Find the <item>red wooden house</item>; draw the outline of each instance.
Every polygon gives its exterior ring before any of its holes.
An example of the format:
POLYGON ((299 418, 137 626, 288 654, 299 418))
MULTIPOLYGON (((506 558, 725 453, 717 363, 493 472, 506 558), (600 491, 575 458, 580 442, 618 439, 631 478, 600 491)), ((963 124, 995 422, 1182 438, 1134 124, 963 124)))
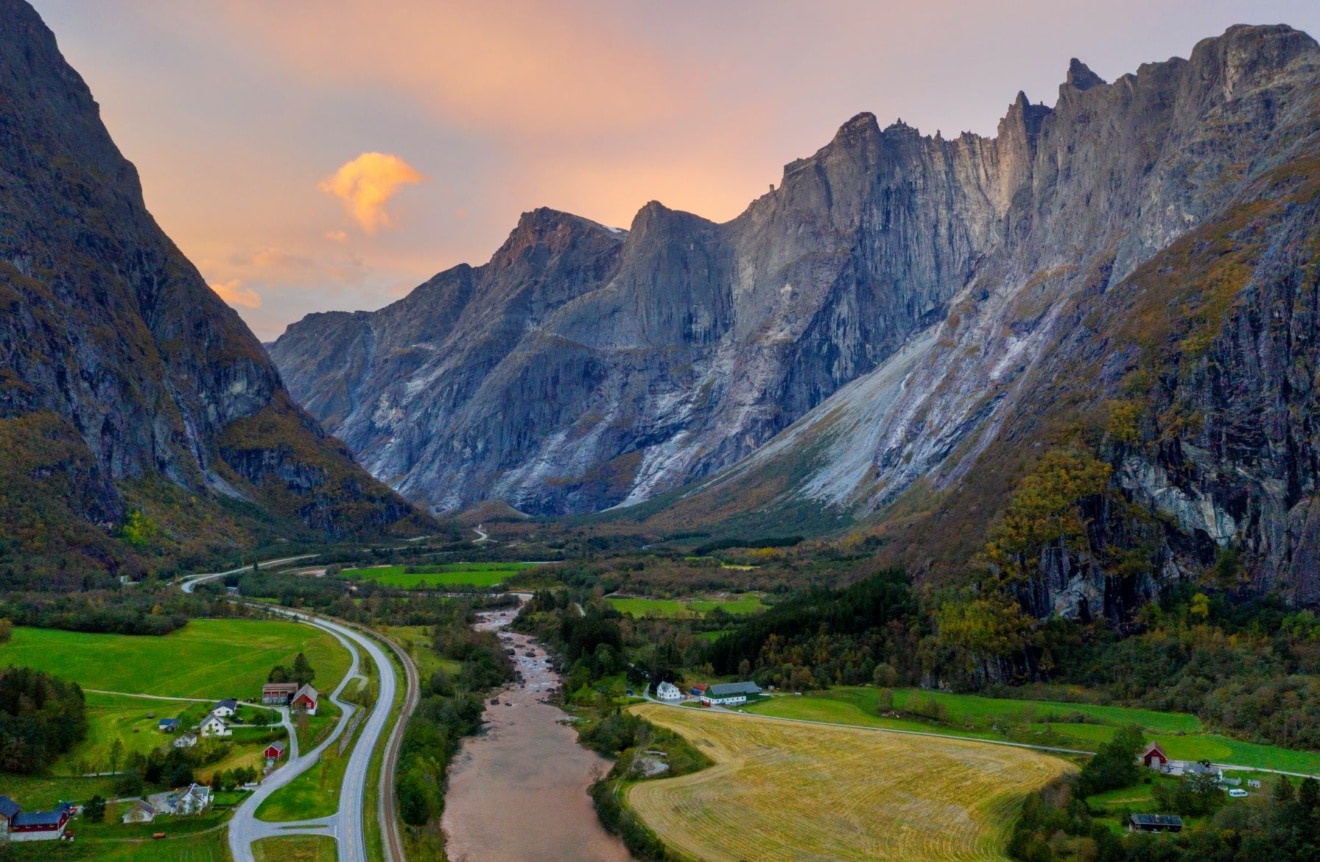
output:
POLYGON ((283 741, 276 741, 267 746, 264 752, 265 758, 269 760, 278 760, 284 758, 286 751, 286 743, 283 741))
POLYGON ((1167 765, 1170 760, 1158 743, 1151 743, 1142 755, 1143 762, 1146 767, 1159 769, 1167 765))

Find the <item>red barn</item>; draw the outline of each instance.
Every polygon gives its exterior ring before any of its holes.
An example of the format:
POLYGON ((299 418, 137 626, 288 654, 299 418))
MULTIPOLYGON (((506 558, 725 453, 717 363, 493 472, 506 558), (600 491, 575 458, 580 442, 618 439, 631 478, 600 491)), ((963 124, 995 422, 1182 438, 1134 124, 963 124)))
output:
POLYGON ((1145 766, 1151 768, 1161 768, 1168 764, 1169 760, 1162 748, 1156 743, 1151 743, 1142 756, 1143 761, 1145 766))
POLYGON ((264 756, 269 760, 278 760, 284 758, 286 751, 286 745, 284 741, 276 741, 267 746, 264 752, 264 756))

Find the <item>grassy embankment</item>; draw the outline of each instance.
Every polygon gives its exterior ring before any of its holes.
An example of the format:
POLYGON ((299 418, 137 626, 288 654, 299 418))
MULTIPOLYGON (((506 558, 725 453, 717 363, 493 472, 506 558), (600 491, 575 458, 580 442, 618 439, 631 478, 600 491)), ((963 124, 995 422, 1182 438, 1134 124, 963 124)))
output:
POLYGON ((403 565, 394 565, 348 569, 341 572, 342 577, 368 579, 386 586, 407 589, 438 589, 447 587, 464 588, 485 588, 497 586, 517 574, 536 567, 535 563, 503 562, 478 562, 409 566, 414 571, 408 572, 403 565))
POLYGON ((1135 723, 1147 731, 1148 739, 1159 742, 1171 758, 1185 760, 1209 759, 1215 762, 1309 774, 1320 774, 1320 754, 1240 741, 1205 731, 1199 719, 1192 715, 1091 704, 992 698, 908 689, 893 689, 893 706, 882 711, 902 716, 897 718, 884 716, 877 702, 882 690, 869 687, 845 687, 803 696, 776 696, 745 707, 750 712, 770 716, 889 729, 929 732, 950 736, 1011 741, 1091 751, 1111 738, 1120 726, 1135 723))
POLYGON ((677 778, 636 783, 627 790, 627 803, 666 844, 686 857, 714 860, 825 858, 844 860, 881 858, 919 860, 951 858, 998 860, 1024 795, 1073 768, 1065 760, 1031 751, 952 739, 944 740, 868 732, 846 727, 817 727, 711 711, 681 710, 648 704, 632 708, 654 724, 680 733, 716 762, 713 768, 677 778))
POLYGON ((739 615, 758 613, 766 609, 758 594, 745 594, 730 598, 710 598, 660 599, 624 597, 610 597, 606 600, 618 611, 638 617, 650 616, 660 618, 697 618, 710 613, 719 608, 730 614, 739 615))
POLYGON ((326 836, 289 836, 263 839, 254 843, 253 849, 256 862, 334 862, 337 858, 336 843, 333 838, 326 836))

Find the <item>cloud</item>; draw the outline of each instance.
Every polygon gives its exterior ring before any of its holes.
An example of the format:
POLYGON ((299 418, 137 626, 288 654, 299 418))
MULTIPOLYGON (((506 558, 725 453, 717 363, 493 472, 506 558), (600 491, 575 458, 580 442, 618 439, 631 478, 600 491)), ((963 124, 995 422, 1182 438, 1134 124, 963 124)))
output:
POLYGON ((374 152, 366 152, 341 166, 336 173, 317 184, 320 190, 343 200, 350 213, 366 233, 373 234, 382 226, 390 226, 392 222, 384 206, 402 185, 418 184, 427 178, 398 156, 374 152))
POLYGON ((337 243, 345 243, 348 239, 348 235, 346 231, 342 230, 335 230, 324 233, 325 238, 337 243))
POLYGON ((254 290, 243 286, 242 280, 236 278, 210 285, 211 289, 224 301, 231 306, 252 309, 259 308, 262 304, 261 296, 254 290))

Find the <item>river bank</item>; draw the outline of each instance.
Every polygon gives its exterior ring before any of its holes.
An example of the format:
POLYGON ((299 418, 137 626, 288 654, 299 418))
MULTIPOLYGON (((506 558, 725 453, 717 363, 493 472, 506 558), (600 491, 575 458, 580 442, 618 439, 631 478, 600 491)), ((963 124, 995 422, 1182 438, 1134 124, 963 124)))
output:
POLYGON ((632 858, 620 840, 602 829, 586 790, 594 779, 610 770, 610 762, 579 745, 565 714, 548 700, 561 683, 545 650, 529 636, 507 630, 517 610, 480 612, 477 630, 495 631, 505 649, 511 649, 520 680, 486 700, 483 734, 465 740, 450 769, 442 825, 447 837, 447 853, 452 862, 557 862, 568 858, 588 862, 627 862, 632 858))

